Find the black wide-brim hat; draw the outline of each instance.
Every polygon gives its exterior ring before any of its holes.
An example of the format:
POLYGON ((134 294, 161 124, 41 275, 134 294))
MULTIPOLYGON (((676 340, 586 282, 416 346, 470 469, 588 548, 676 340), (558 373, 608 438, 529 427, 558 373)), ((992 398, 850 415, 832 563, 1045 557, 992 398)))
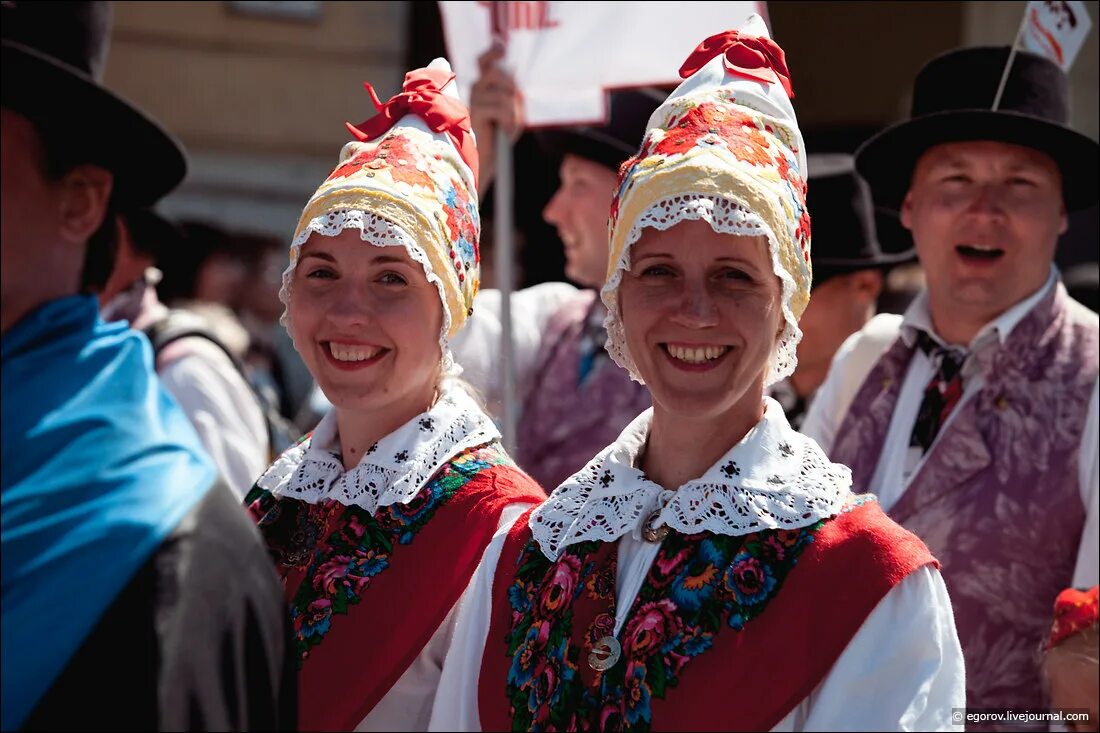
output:
POLYGON ((112 199, 121 207, 151 205, 178 185, 186 175, 187 165, 182 146, 155 121, 119 96, 105 88, 99 81, 109 36, 110 4, 99 2, 3 2, 2 17, 2 105, 30 119, 52 147, 51 153, 71 162, 97 164, 113 173, 112 199))
POLYGON ((950 51, 930 61, 919 73, 914 84, 911 119, 885 129, 865 142, 856 152, 856 169, 869 182, 877 205, 894 212, 899 211, 910 186, 915 163, 926 150, 941 143, 971 141, 996 141, 1028 147, 1050 156, 1062 173, 1063 198, 1068 211, 1086 208, 1097 202, 1098 143, 1068 127, 1068 78, 1056 63, 1030 52, 1017 49, 998 109, 991 109, 1010 53, 1009 47, 976 47, 950 51))
POLYGON ((620 164, 637 153, 641 145, 650 116, 665 100, 668 95, 651 88, 613 90, 608 95, 607 123, 600 125, 579 126, 541 130, 536 133, 536 138, 544 151, 558 159, 570 154, 596 162, 617 172, 620 164))
POLYGON ((813 245, 811 252, 814 285, 819 284, 834 276, 865 269, 885 270, 916 258, 911 238, 896 236, 890 229, 891 219, 897 219, 876 211, 867 185, 856 173, 852 156, 844 153, 810 153, 807 157, 807 206, 810 214, 813 245))

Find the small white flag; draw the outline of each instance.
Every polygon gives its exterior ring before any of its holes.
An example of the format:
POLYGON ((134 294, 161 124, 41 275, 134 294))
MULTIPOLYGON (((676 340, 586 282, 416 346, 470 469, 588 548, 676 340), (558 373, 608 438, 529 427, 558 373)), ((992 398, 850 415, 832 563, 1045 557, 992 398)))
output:
POLYGON ((1077 0, 1032 0, 1027 7, 1021 35, 1021 45, 1025 49, 1046 57, 1068 72, 1091 29, 1092 22, 1084 3, 1077 0))
POLYGON ((741 25, 753 12, 766 17, 765 1, 680 1, 620 2, 604 1, 568 2, 563 0, 478 2, 457 0, 440 2, 448 55, 463 99, 468 100, 470 87, 479 78, 477 59, 497 37, 505 44, 504 67, 511 72, 524 98, 524 118, 528 127, 606 123, 608 89, 680 84, 679 67, 699 43, 711 35, 741 25))

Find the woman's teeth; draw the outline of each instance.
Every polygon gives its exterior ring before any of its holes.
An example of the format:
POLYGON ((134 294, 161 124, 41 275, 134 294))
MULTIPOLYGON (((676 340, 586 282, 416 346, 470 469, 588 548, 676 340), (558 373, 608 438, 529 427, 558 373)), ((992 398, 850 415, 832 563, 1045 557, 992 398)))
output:
POLYGON ((368 360, 372 358, 382 351, 382 347, 339 344, 330 342, 329 347, 330 353, 336 360, 348 362, 368 360))
POLYGON ((686 347, 670 344, 665 347, 669 354, 675 359, 689 363, 698 364, 719 358, 729 350, 729 346, 686 347))

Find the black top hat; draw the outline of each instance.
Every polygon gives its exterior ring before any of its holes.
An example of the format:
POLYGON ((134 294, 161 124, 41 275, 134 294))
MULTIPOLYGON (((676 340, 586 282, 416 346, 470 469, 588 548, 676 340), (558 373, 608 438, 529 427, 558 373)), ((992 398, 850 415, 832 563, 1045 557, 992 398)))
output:
POLYGON ((27 2, 3 0, 2 7, 2 104, 33 121, 51 145, 63 145, 71 162, 88 162, 103 166, 114 174, 113 199, 125 207, 151 204, 175 187, 184 178, 187 166, 181 145, 146 115, 101 85, 112 11, 108 2, 27 2))
POLYGON ((887 249, 880 242, 875 212, 867 184, 856 174, 852 156, 840 153, 808 154, 807 206, 811 217, 812 238, 811 259, 814 272, 814 283, 818 284, 833 276, 862 269, 883 269, 913 259, 915 255, 909 241, 900 250, 887 249))
POLYGON ((668 95, 649 88, 615 90, 609 93, 608 120, 604 126, 585 126, 539 131, 537 137, 544 150, 559 157, 572 154, 594 161, 616 171, 621 163, 637 152, 644 136, 649 118, 668 95))
POLYGON ((1097 201, 1098 143, 1068 127, 1068 78, 1058 65, 1045 58, 1020 49, 1016 52, 998 109, 991 109, 1010 53, 1009 47, 977 47, 951 51, 928 62, 915 79, 911 118, 884 130, 864 143, 856 153, 856 168, 870 184, 876 201, 887 209, 898 211, 908 190, 916 161, 925 150, 940 143, 979 140, 1005 142, 1033 148, 1050 156, 1061 169, 1064 199, 1068 210, 1084 209, 1097 201))

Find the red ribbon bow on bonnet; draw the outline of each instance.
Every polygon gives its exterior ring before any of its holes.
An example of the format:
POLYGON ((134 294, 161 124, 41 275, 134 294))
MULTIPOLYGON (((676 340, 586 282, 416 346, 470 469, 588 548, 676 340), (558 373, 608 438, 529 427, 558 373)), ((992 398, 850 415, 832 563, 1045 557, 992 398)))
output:
POLYGON ((775 82, 768 70, 775 73, 789 98, 794 98, 790 77, 785 61, 785 54, 781 47, 769 38, 742 34, 734 29, 707 38, 696 48, 680 68, 680 76, 685 79, 693 75, 715 57, 725 53, 725 67, 732 73, 742 77, 769 84, 775 82))
POLYGON ((1072 588, 1064 590, 1057 597, 1054 608, 1054 624, 1046 646, 1048 650, 1058 645, 1067 638, 1078 632, 1097 624, 1100 613, 1100 587, 1094 586, 1087 591, 1080 591, 1072 588))
POLYGON ((359 125, 345 124, 350 132, 362 142, 381 137, 403 117, 410 113, 420 117, 432 131, 445 133, 449 137, 472 172, 476 189, 479 172, 477 151, 468 110, 461 101, 444 93, 442 89, 455 78, 456 74, 438 69, 423 68, 408 72, 405 76, 402 91, 382 104, 369 82, 364 85, 379 113, 359 125))

